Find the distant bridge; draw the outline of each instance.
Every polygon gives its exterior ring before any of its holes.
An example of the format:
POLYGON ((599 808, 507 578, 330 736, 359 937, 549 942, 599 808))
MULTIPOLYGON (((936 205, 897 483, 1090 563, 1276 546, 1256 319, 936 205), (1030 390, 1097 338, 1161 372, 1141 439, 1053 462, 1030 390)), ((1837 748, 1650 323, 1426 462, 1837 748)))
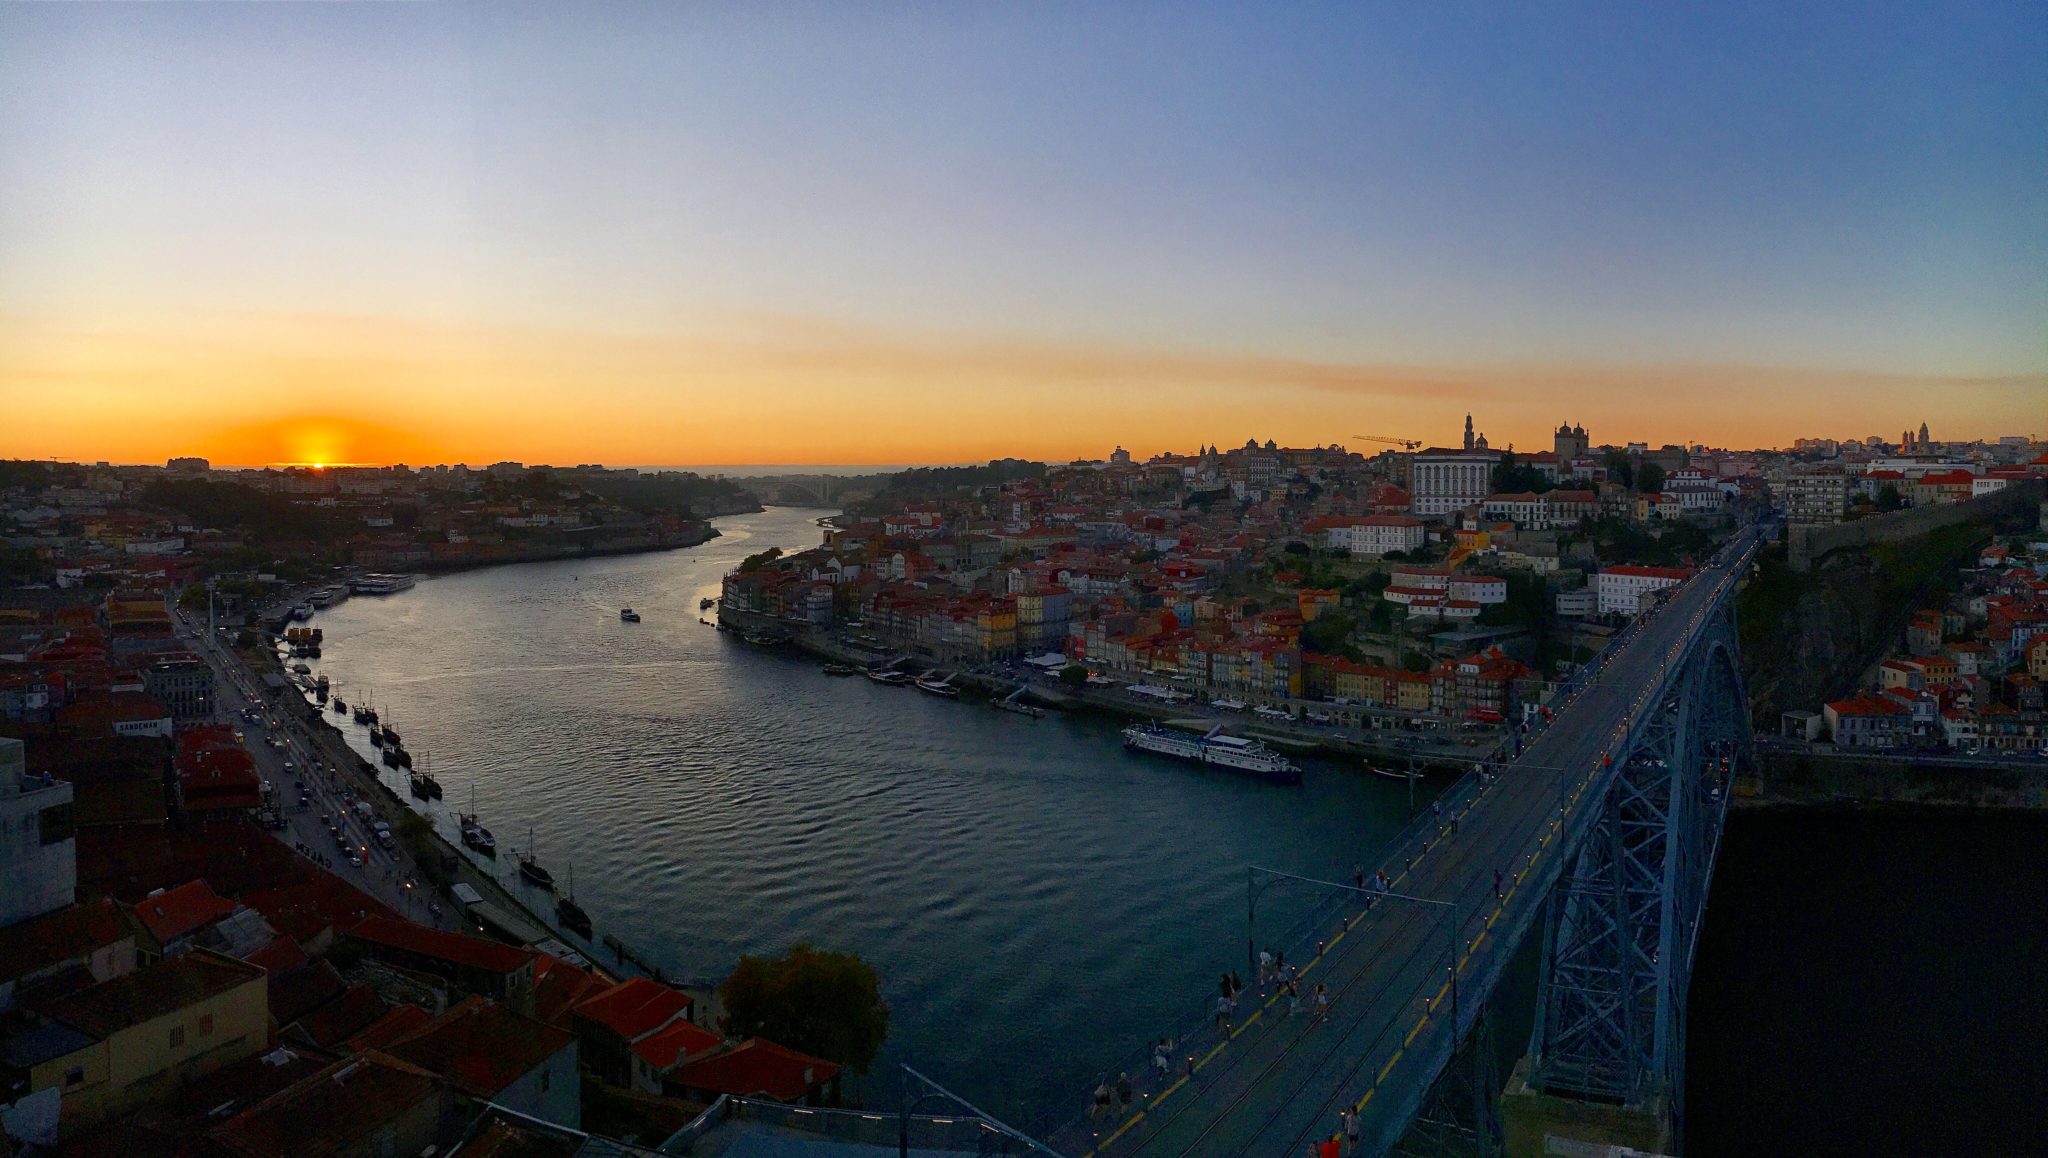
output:
MULTIPOLYGON (((1225 1026, 1203 1021, 1175 1041, 1163 1070, 1142 1052, 1125 1066, 1137 1082, 1132 1112, 1078 1117, 1046 1138, 1060 1153, 1082 1156, 1236 1154, 1292 1158, 1337 1129, 1343 1109, 1358 1114, 1364 1153, 1542 1154, 1546 1133, 1655 1151, 1673 1148, 1684 1114, 1685 1009, 1693 960, 1733 777, 1755 769, 1732 597, 1761 540, 1752 528, 1727 544, 1710 565, 1618 635, 1596 666, 1575 675, 1552 705, 1554 717, 1513 761, 1467 775, 1398 839, 1381 865, 1392 890, 1323 884, 1324 903, 1296 931, 1301 949, 1269 937, 1258 947, 1283 946, 1300 967, 1299 1013, 1270 986, 1247 991, 1225 1026), (1543 958, 1534 1031, 1527 1052, 1499 1099, 1488 1046, 1487 1002, 1525 935, 1540 927, 1543 958), (1327 1014, 1316 1013, 1315 986, 1328 987, 1327 1014)), ((1251 918, 1261 889, 1280 882, 1253 872, 1251 918)))

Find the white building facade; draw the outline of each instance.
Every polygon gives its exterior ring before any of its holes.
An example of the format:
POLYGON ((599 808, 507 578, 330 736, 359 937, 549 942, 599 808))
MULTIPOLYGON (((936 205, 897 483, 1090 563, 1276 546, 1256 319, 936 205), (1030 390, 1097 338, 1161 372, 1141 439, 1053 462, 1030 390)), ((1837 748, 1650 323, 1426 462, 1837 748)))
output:
POLYGON ((1412 509, 1415 515, 1425 518, 1440 518, 1484 501, 1492 492, 1493 474, 1501 459, 1500 452, 1476 447, 1471 449, 1433 448, 1416 453, 1411 464, 1412 509))
POLYGON ((0 927, 9 926, 73 904, 76 890, 76 844, 74 835, 73 786, 67 781, 26 775, 23 743, 18 739, 0 738, 0 927))
POLYGON ((1632 566, 1623 565, 1603 569, 1596 577, 1597 606, 1599 614, 1637 615, 1646 604, 1645 596, 1657 590, 1674 586, 1688 578, 1691 572, 1683 568, 1632 566))

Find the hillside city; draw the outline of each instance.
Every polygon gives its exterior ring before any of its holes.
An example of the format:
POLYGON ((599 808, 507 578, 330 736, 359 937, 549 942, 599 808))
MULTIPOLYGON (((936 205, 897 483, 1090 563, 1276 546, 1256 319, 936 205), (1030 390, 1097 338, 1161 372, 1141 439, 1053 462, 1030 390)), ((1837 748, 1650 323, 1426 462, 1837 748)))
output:
MULTIPOLYGON (((516 561, 668 549, 705 541, 714 516, 757 509, 757 494, 728 479, 582 465, 227 470, 176 458, 163 467, 37 462, 0 463, 0 828, 8 888, 0 905, 0 1081, 11 1134, 85 1153, 429 1152, 569 1154, 601 1135, 620 1153, 655 1152, 722 1096, 814 1107, 850 1100, 841 1076, 873 1057, 827 1057, 748 1018, 731 983, 670 977, 628 954, 584 954, 504 895, 319 726, 328 693, 309 679, 319 640, 294 624, 298 607, 408 585, 415 574, 516 561)), ((767 647, 797 646, 873 670, 898 663, 1044 704, 1159 717, 1194 714, 1388 761, 1467 762, 1501 752, 1567 679, 1745 526, 1764 522, 1819 550, 1831 533, 2016 496, 2038 504, 2048 447, 2025 437, 1945 444, 1921 428, 1894 441, 1810 439, 1782 451, 1596 443, 1585 427, 1563 422, 1542 451, 1492 447, 1470 418, 1454 446, 1372 436, 1372 451, 1264 443, 1049 465, 1016 460, 905 471, 846 490, 815 548, 755 554, 724 580, 718 620, 767 647)), ((1953 585, 1925 584, 1928 599, 1859 684, 1764 722, 1787 745, 2048 756, 2048 543, 2026 534, 1974 541, 1953 585)), ((1758 589, 1797 584, 1788 562, 1767 559, 1758 589)))

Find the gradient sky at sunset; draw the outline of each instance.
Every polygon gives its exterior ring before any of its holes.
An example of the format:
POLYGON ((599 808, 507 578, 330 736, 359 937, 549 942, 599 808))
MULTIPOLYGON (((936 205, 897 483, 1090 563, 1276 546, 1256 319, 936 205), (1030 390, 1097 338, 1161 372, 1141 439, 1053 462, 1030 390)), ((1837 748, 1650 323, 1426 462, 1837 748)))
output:
POLYGON ((1139 453, 1248 438, 1324 444, 1364 431, 1449 441, 1469 407, 1494 443, 1544 443, 1558 419, 1583 421, 1597 440, 1782 445, 1799 435, 1892 435, 1925 419, 1940 438, 2048 431, 2048 4, 1849 5, 576 4, 0 5, 0 455, 151 461, 193 452, 220 461, 903 462, 1139 453))

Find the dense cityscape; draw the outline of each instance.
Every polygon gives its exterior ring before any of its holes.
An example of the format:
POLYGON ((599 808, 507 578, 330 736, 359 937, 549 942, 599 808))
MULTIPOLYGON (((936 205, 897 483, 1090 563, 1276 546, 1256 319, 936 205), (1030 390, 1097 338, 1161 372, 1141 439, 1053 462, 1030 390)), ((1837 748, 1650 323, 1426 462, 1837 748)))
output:
MULTIPOLYGON (((350 709, 320 671, 319 608, 408 591, 416 573, 512 561, 683 549, 713 534, 708 518, 760 508, 737 483, 673 472, 534 466, 224 470, 177 458, 162 468, 23 461, 3 464, 9 583, 0 598, 0 716, 7 734, 7 828, 40 834, 13 847, 0 955, 10 998, 7 1055, 24 1137, 256 1152, 286 1131, 330 1131, 337 1152, 368 1130, 429 1139, 453 1116, 471 1147, 540 1122, 651 1139, 683 1130, 719 1096, 843 1105, 842 1068, 865 1068, 875 1042, 822 1058, 760 1034, 779 1018, 817 1050, 816 1027, 750 1007, 733 985, 672 978, 614 937, 599 941, 567 891, 554 912, 531 911, 488 871, 499 852, 481 817, 464 813, 458 848, 407 806, 441 787, 365 701, 350 709), (367 714, 385 766, 411 779, 408 797, 336 737, 367 714)), ((1272 443, 1054 464, 1015 460, 901 472, 847 496, 813 548, 755 553, 724 577, 716 622, 760 649, 803 648, 837 671, 1029 712, 1099 710, 1237 738, 1238 767, 1259 776, 1306 753, 1349 753, 1396 777, 1444 766, 1501 766, 1627 629, 1686 583, 1741 527, 1778 524, 1789 539, 1863 527, 1909 539, 1948 523, 1968 536, 1952 595, 1912 613, 1865 685, 1823 702, 1786 705, 1774 740, 1801 749, 2048 758, 2041 688, 2048 675, 2048 543, 1972 530, 1996 503, 2037 515, 2048 449, 2024 436, 1966 443, 1803 440, 1790 452, 1594 443, 1583 426, 1562 423, 1549 450, 1492 449, 1469 417, 1462 445, 1284 448, 1272 443)), ((1789 580, 1784 547, 1755 581, 1760 590, 1789 580)), ((517 855, 521 874, 547 873, 531 847, 517 855)))
POLYGON ((0 1158, 1638 1158, 2036 1153, 2048 1091, 2048 907, 2048 229, 2048 5, 1752 6, 496 3, 0 5, 0 1158))

